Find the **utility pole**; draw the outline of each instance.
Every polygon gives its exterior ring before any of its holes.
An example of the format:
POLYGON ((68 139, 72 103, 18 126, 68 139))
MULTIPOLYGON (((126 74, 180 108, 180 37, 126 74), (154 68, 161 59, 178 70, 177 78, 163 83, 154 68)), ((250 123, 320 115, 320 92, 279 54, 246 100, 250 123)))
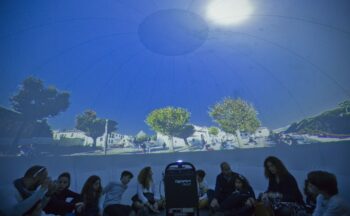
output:
POLYGON ((104 136, 105 134, 105 140, 104 151, 105 157, 107 154, 108 140, 108 119, 106 119, 105 128, 105 132, 104 136))

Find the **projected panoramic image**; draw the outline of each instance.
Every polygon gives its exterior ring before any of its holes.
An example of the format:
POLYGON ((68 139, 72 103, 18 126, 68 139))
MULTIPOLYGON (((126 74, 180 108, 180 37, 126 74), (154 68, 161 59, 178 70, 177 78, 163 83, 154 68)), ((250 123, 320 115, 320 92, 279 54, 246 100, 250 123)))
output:
POLYGON ((91 155, 142 154, 250 149, 257 148, 287 148, 298 145, 350 143, 350 63, 348 59, 350 52, 349 5, 345 0, 331 6, 319 1, 316 6, 301 1, 207 0, 178 1, 164 0, 123 0, 87 3, 83 1, 64 2, 39 0, 34 2, 5 1, 1 4, 0 60, 0 157, 72 156, 91 155))

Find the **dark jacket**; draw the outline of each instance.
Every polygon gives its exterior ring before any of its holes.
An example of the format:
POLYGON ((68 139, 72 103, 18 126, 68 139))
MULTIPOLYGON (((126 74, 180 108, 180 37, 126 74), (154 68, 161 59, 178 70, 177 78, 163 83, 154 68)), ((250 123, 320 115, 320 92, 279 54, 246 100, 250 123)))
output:
POLYGON ((292 175, 288 173, 287 175, 283 176, 280 177, 280 181, 278 184, 274 178, 270 179, 269 182, 268 188, 266 192, 277 192, 282 194, 283 196, 281 201, 286 202, 294 202, 302 204, 304 203, 302 195, 298 187, 297 183, 295 179, 292 175))
POLYGON ((75 207, 75 204, 80 201, 81 201, 80 195, 68 189, 65 189, 60 192, 53 195, 52 195, 50 200, 46 207, 44 209, 45 213, 48 214, 61 215, 65 215, 74 211, 75 207), (72 198, 71 202, 66 202, 67 198, 72 198))
POLYGON ((221 202, 230 196, 235 190, 235 179, 238 175, 238 173, 232 172, 230 178, 225 177, 223 173, 221 173, 217 176, 216 180, 215 191, 214 197, 220 202, 221 202))

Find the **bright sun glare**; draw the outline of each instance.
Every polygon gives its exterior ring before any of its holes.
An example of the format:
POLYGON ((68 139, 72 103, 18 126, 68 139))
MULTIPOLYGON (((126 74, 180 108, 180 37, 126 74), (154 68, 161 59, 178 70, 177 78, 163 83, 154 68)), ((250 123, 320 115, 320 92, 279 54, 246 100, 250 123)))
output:
POLYGON ((253 8, 249 1, 250 0, 213 0, 208 4, 207 9, 207 17, 215 24, 228 26, 229 25, 236 25, 240 24, 245 20, 252 14, 253 10, 253 8))

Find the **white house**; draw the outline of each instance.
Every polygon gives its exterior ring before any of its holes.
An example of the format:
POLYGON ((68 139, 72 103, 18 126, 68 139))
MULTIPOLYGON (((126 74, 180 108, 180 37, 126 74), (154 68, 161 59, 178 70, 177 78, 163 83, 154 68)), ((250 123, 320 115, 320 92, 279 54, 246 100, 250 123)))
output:
MULTIPOLYGON (((82 139, 83 141, 83 145, 86 146, 92 146, 93 142, 92 138, 86 135, 86 133, 80 130, 74 129, 70 129, 72 130, 53 130, 53 139, 56 140, 60 140, 61 138, 72 139, 82 139)), ((119 134, 115 132, 110 133, 108 136, 107 140, 108 138, 107 145, 110 147, 125 147, 132 146, 132 136, 125 135, 119 134)), ((99 147, 104 147, 105 145, 105 134, 96 139, 96 146, 99 147)))
POLYGON ((266 127, 259 127, 256 131, 255 130, 254 137, 259 138, 267 138, 270 134, 270 130, 266 127))
POLYGON ((92 145, 93 141, 93 139, 92 138, 87 136, 83 131, 76 129, 71 129, 69 130, 61 130, 63 131, 57 130, 53 130, 53 139, 56 140, 61 140, 62 138, 71 139, 82 139, 83 141, 83 145, 85 146, 92 145))

